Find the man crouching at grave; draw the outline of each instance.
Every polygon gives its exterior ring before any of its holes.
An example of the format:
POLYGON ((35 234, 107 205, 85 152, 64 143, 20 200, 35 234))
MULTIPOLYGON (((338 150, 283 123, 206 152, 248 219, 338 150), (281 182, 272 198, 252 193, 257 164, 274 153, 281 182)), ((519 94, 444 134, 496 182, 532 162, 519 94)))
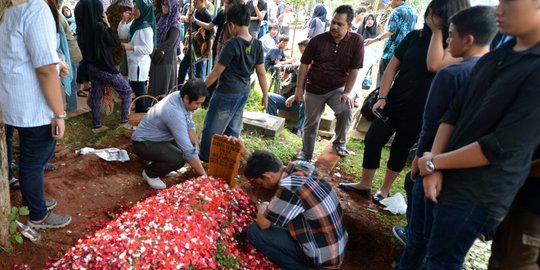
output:
POLYGON ((343 261, 345 248, 348 238, 344 222, 342 209, 338 199, 331 186, 321 177, 316 173, 314 165, 304 161, 290 162, 286 168, 279 159, 271 153, 266 151, 255 151, 248 159, 244 172, 245 177, 264 188, 277 190, 270 202, 258 205, 258 212, 255 223, 251 224, 247 233, 248 240, 260 251, 266 255, 282 269, 337 269, 343 261))
POLYGON ((143 177, 152 188, 157 189, 165 189, 167 185, 159 178, 173 171, 180 169, 186 162, 190 164, 194 171, 201 175, 206 176, 206 173, 198 156, 199 152, 195 129, 195 124, 192 118, 192 112, 199 108, 209 94, 204 82, 199 79, 193 79, 184 84, 181 90, 170 94, 152 107, 141 121, 132 137, 133 147, 133 152, 143 159, 151 162, 144 169, 142 173, 143 177))

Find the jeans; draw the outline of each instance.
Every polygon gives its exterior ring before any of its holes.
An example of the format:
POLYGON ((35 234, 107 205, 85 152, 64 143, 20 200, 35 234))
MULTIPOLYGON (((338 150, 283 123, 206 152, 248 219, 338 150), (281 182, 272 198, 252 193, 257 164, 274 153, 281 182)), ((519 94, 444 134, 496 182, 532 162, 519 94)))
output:
POLYGON ((308 261, 298 242, 294 240, 286 228, 273 226, 265 230, 260 229, 256 223, 252 223, 247 232, 248 241, 258 250, 267 256, 279 267, 283 269, 308 269, 309 265, 308 261))
POLYGON ((435 206, 433 211, 434 217, 426 258, 426 270, 461 270, 466 255, 476 238, 481 234, 493 231, 499 224, 502 217, 496 217, 489 214, 486 209, 476 204, 470 203, 460 203, 444 201, 440 200, 435 206))
POLYGON ((18 131, 20 143, 19 174, 20 187, 23 198, 22 205, 28 205, 30 212, 29 219, 35 221, 43 219, 47 213, 47 209, 45 204, 44 189, 44 166, 50 159, 54 152, 56 141, 52 138, 51 129, 51 125, 46 125, 42 126, 26 128, 15 127, 18 131))
POLYGON ((177 170, 183 167, 186 161, 183 158, 183 153, 174 141, 170 142, 153 142, 147 141, 139 142, 133 141, 133 152, 144 160, 151 161, 153 162, 144 168, 147 175, 152 178, 160 177, 164 176, 170 172, 177 170))
MULTIPOLYGON (((185 55, 180 64, 179 70, 178 73, 178 84, 183 84, 190 69, 191 61, 191 53, 189 49, 188 49, 185 55)), ((206 78, 207 60, 203 60, 193 65, 195 66, 194 67, 194 78, 198 78, 204 81, 206 78)))
POLYGON ((204 122, 204 125, 201 138, 200 151, 200 159, 207 162, 209 158, 211 142, 212 136, 215 134, 233 136, 238 138, 240 136, 243 114, 243 110, 249 96, 249 92, 239 93, 224 93, 217 91, 215 91, 212 96, 204 122))
POLYGON ((8 125, 4 125, 5 129, 6 139, 7 156, 8 172, 8 180, 12 180, 14 176, 14 171, 12 166, 11 165, 13 161, 13 134, 14 130, 13 126, 8 125))
MULTIPOLYGON (((145 82, 146 81, 130 81, 130 85, 132 90, 135 94, 136 97, 143 96, 141 95, 146 95, 145 82)), ((142 98, 136 101, 135 110, 136 113, 142 113, 147 111, 150 105, 150 100, 146 98, 142 98)))
POLYGON ((304 121, 304 103, 298 104, 295 101, 291 107, 286 107, 285 102, 287 98, 281 95, 273 93, 269 93, 268 100, 268 105, 266 111, 268 114, 277 116, 277 109, 290 112, 298 113, 298 120, 296 126, 297 130, 299 131, 303 129, 304 121))
POLYGON ((72 61, 74 62, 70 63, 72 64, 72 74, 74 74, 73 78, 71 82, 71 94, 69 95, 66 94, 66 112, 75 112, 77 109, 77 81, 76 76, 78 68, 79 62, 72 61))
MULTIPOLYGON (((431 233, 431 229, 433 221, 433 211, 434 203, 425 197, 423 186, 423 177, 418 175, 415 182, 409 179, 404 180, 413 183, 411 193, 408 197, 407 219, 408 223, 407 228, 407 242, 399 263, 395 269, 420 269, 423 261, 426 255, 428 241, 431 233)), ((410 173, 408 173, 406 177, 410 178, 410 173)))

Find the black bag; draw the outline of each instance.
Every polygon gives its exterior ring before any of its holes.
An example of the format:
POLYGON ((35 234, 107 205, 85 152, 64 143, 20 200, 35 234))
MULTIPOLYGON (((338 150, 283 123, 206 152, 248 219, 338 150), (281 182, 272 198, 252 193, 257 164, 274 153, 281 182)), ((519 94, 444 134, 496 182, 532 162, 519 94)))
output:
POLYGON ((362 83, 362 89, 367 90, 371 88, 372 82, 372 67, 370 67, 367 72, 365 77, 362 83))
POLYGON ((379 88, 377 88, 371 92, 365 99, 362 105, 361 110, 361 115, 367 120, 371 122, 374 118, 375 117, 373 113, 372 114, 372 109, 374 105, 377 101, 377 99, 379 92, 379 88))
POLYGON ((151 55, 151 62, 152 64, 157 65, 163 62, 164 57, 165 53, 163 49, 156 49, 151 55))

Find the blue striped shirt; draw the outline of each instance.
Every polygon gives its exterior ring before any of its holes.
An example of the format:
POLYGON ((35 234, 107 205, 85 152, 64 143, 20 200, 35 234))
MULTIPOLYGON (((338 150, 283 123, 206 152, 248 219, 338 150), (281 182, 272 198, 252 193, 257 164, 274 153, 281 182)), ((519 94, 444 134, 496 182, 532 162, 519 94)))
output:
POLYGON ((37 77, 36 68, 60 62, 56 50, 57 44, 55 23, 50 10, 43 0, 28 0, 27 2, 8 8, 5 12, 4 17, 0 24, 0 77, 0 105, 4 111, 4 123, 18 127, 35 127, 50 124, 54 115, 45 98, 37 77))

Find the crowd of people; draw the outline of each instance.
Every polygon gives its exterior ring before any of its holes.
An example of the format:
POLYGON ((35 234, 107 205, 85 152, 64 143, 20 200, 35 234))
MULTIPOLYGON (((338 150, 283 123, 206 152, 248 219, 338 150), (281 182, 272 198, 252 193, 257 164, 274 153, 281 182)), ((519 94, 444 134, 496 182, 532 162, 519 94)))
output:
POLYGON ((52 0, 0 0, 0 103, 7 132, 8 164, 13 164, 12 145, 13 129, 18 131, 20 147, 17 179, 10 165, 10 188, 20 187, 24 204, 30 211, 28 225, 37 229, 60 228, 69 225, 72 216, 51 212, 58 202, 53 198, 44 197, 44 170, 53 154, 56 143, 66 133, 65 118, 77 108, 77 96, 87 97, 92 111, 92 130, 97 133, 107 130, 100 120, 103 97, 115 91, 121 100, 120 124, 126 124, 133 96, 149 95, 163 98, 154 105, 144 98, 137 100, 135 111, 146 114, 132 136, 133 152, 147 163, 141 175, 153 189, 166 189, 162 177, 188 163, 197 174, 207 176, 203 162, 208 162, 212 136, 218 133, 239 141, 244 108, 248 100, 254 73, 262 91, 261 105, 270 115, 284 109, 300 115, 294 131, 303 140, 296 160, 285 166, 272 152, 256 151, 249 156, 243 174, 250 182, 276 191, 270 202, 259 204, 255 221, 248 230, 248 240, 283 269, 336 269, 343 263, 348 237, 341 204, 333 189, 312 163, 319 124, 326 105, 331 108, 336 117, 335 136, 332 143, 335 154, 348 157, 347 138, 355 109, 355 88, 379 62, 377 99, 371 110, 375 117, 366 135, 361 175, 358 183, 340 183, 337 188, 372 198, 375 204, 390 196, 390 188, 403 169, 411 148, 417 143, 416 154, 405 180, 407 195, 407 227, 393 227, 394 234, 406 245, 396 269, 461 269, 466 255, 476 238, 494 239, 489 269, 539 269, 540 217, 538 147, 540 143, 540 87, 536 76, 540 76, 540 0, 500 0, 498 7, 470 6, 469 0, 432 0, 425 11, 423 28, 414 30, 419 16, 405 0, 390 0, 392 10, 384 31, 379 32, 376 14, 366 7, 339 6, 330 15, 324 4, 317 4, 307 25, 308 37, 296 44, 301 55, 298 59, 287 56, 290 7, 281 1, 248 0, 225 0, 214 18, 210 10, 216 8, 206 0, 182 1, 117 0, 106 5, 99 0, 79 0, 72 13, 70 8, 52 0), (381 160, 381 150, 393 136, 382 186, 372 195, 372 184, 381 160), (279 93, 268 93, 266 73, 284 72, 286 81, 279 93), (199 141, 192 113, 204 105, 208 107, 199 141), (385 39, 381 56, 376 44, 385 39))

